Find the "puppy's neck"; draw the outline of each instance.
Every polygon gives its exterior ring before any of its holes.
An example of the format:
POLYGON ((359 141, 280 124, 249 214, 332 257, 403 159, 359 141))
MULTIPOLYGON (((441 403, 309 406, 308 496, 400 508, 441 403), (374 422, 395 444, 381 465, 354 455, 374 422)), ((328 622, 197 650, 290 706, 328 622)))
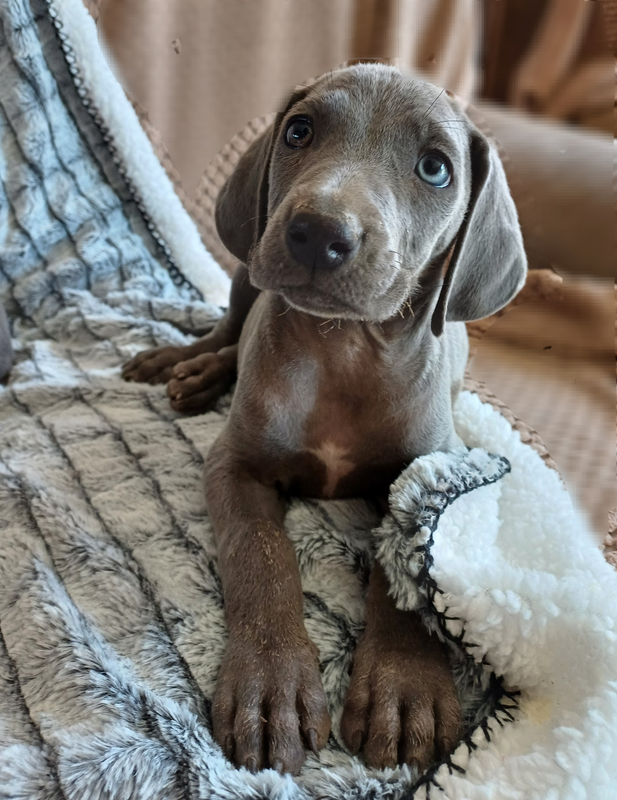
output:
POLYGON ((364 349, 379 353, 399 356, 401 352, 417 351, 430 342, 433 337, 430 328, 430 315, 424 305, 419 305, 416 311, 411 299, 404 304, 395 315, 384 321, 356 320, 314 315, 291 307, 283 297, 276 295, 274 306, 276 314, 286 329, 286 336, 292 337, 297 343, 299 349, 317 349, 321 351, 338 350, 342 348, 364 349))

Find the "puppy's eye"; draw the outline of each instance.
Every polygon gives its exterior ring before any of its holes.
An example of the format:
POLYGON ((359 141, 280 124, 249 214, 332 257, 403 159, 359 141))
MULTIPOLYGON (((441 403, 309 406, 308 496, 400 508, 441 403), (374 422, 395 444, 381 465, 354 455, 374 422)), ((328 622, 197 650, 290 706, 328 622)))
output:
POLYGON ((444 188, 450 183, 451 175, 448 164, 445 158, 438 153, 430 153, 423 156, 418 163, 415 170, 417 175, 425 182, 436 188, 444 188))
POLYGON ((289 122, 285 134, 285 141, 288 147, 295 149, 301 149, 310 145, 313 140, 314 135, 313 131, 312 122, 308 117, 296 117, 289 122))

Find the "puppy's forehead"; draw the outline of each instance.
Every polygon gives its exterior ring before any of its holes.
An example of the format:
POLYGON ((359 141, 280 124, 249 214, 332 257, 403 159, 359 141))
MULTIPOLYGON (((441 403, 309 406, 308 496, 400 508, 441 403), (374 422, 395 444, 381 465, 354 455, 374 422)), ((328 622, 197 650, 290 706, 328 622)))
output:
POLYGON ((445 91, 431 84, 404 74, 394 68, 381 65, 366 65, 362 64, 330 74, 318 81, 300 106, 324 119, 352 122, 357 135, 369 128, 379 128, 389 138, 397 132, 422 138, 437 137, 457 150, 465 143, 469 126, 466 116, 449 98, 445 91))

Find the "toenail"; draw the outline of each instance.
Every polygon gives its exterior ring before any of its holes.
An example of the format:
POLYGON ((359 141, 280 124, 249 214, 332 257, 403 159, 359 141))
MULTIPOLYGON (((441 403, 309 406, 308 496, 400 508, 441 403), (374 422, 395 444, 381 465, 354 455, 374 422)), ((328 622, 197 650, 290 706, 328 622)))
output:
POLYGON ((361 747, 363 735, 363 733, 361 730, 357 730, 352 737, 352 749, 351 747, 353 753, 358 753, 361 747))
POLYGON ((309 744, 310 749, 315 755, 315 756, 319 757, 319 753, 317 743, 317 735, 316 730, 312 728, 308 730, 307 736, 309 744))

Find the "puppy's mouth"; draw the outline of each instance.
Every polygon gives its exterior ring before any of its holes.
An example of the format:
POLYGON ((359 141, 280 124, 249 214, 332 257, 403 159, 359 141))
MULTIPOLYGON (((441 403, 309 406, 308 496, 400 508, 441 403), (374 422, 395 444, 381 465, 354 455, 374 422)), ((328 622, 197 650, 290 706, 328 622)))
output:
POLYGON ((307 284, 303 286, 281 286, 274 291, 281 295, 294 309, 319 317, 335 317, 343 319, 362 319, 364 316, 361 311, 348 302, 318 289, 313 285, 307 284))
POLYGON ((277 271, 269 272, 250 268, 258 265, 253 262, 248 268, 253 285, 262 290, 272 291, 279 295, 293 308, 316 317, 345 319, 363 321, 382 321, 395 314, 407 293, 399 285, 401 272, 397 265, 389 263, 387 269, 366 269, 370 273, 380 272, 379 280, 371 281, 366 274, 363 280, 361 275, 351 277, 347 275, 345 280, 339 280, 334 272, 330 277, 317 272, 310 274, 294 265, 283 262, 277 271))
POLYGON ((257 289, 272 291, 282 296, 292 308, 319 317, 331 317, 361 319, 366 315, 348 298, 341 298, 331 285, 320 286, 322 276, 313 271, 308 270, 287 257, 279 258, 271 257, 262 260, 262 255, 257 249, 248 263, 250 280, 257 289), (264 269, 263 263, 268 264, 273 262, 279 264, 277 269, 264 269))

